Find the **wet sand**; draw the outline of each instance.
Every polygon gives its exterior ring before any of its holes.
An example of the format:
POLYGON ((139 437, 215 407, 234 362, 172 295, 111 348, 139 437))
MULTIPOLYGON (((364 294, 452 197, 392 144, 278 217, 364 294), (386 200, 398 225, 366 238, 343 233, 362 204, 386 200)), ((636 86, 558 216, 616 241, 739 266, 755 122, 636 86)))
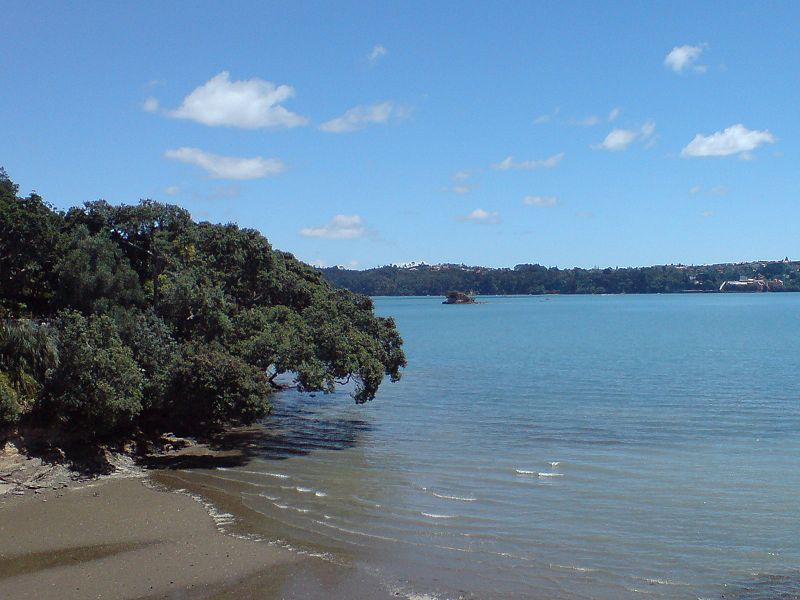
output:
POLYGON ((395 597, 376 580, 348 566, 301 554, 260 541, 249 540, 221 533, 202 504, 183 494, 152 489, 146 477, 107 480, 57 491, 50 490, 26 497, 0 497, 0 598, 47 600, 97 598, 111 599, 202 598, 215 599, 386 598, 395 597))

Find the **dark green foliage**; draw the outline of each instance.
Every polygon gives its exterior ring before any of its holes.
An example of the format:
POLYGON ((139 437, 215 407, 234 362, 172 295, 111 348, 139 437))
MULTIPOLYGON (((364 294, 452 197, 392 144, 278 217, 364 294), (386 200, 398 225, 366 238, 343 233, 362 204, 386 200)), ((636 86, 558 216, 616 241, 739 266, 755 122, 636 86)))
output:
POLYGON ((61 240, 60 227, 62 218, 34 192, 24 199, 17 196, 18 187, 10 181, 4 170, 0 169, 0 289, 2 293, 0 300, 0 309, 20 314, 36 313, 47 310, 52 294, 49 278, 54 263, 57 258, 57 248, 61 240))
POLYGON ((86 317, 76 312, 63 312, 56 321, 60 340, 60 363, 50 380, 49 396, 46 401, 49 414, 61 416, 69 426, 97 436, 105 436, 130 427, 142 410, 142 397, 145 380, 142 373, 135 361, 131 349, 123 344, 113 320, 108 315, 93 315, 86 317))
POLYGON ((784 261, 693 266, 671 265, 631 268, 560 269, 528 264, 517 265, 513 269, 503 268, 497 269, 459 265, 422 266, 407 269, 390 266, 360 271, 332 268, 323 269, 324 276, 334 286, 373 296, 435 295, 443 296, 452 289, 471 290, 481 295, 575 294, 626 293, 677 293, 690 291, 715 292, 725 280, 738 280, 740 276, 751 277, 762 276, 782 279, 785 291, 800 291, 800 263, 784 261))
POLYGON ((19 395, 6 374, 0 372, 0 427, 11 425, 17 422, 22 412, 22 408, 19 399, 19 395))
POLYGON ((38 325, 28 319, 0 321, 0 406, 0 423, 16 421, 17 418, 31 409, 51 371, 59 365, 58 347, 51 328, 45 325, 38 325))
POLYGON ((134 206, 113 206, 102 200, 62 213, 55 212, 36 195, 19 199, 16 186, 1 172, 0 187, 0 319, 35 315, 39 323, 54 322, 58 329, 58 347, 53 340, 52 328, 26 321, 28 339, 49 337, 56 361, 34 361, 21 344, 5 344, 0 335, 0 420, 10 421, 28 414, 58 422, 91 435, 106 436, 135 427, 176 428, 207 427, 232 422, 249 422, 268 413, 268 395, 278 375, 291 375, 300 389, 332 391, 337 382, 356 380, 356 402, 371 400, 386 375, 396 381, 405 362, 401 340, 391 319, 375 318, 370 299, 333 289, 317 270, 272 247, 259 232, 229 224, 194 223, 185 209, 148 200, 134 206))
POLYGON ((73 229, 71 237, 63 249, 60 258, 54 268, 56 283, 56 302, 58 306, 77 309, 85 313, 96 312, 105 312, 116 306, 127 307, 143 304, 144 296, 138 278, 120 249, 104 231, 90 236, 87 226, 80 226, 73 229))
POLYGON ((222 422, 239 422, 248 423, 267 414, 269 407, 268 396, 269 388, 263 371, 226 352, 220 347, 207 344, 192 343, 184 346, 173 370, 171 385, 165 400, 164 411, 179 425, 190 428, 222 422))
POLYGON ((179 347, 167 323, 153 312, 119 308, 112 312, 121 339, 131 350, 134 359, 141 370, 144 378, 142 403, 144 412, 158 412, 163 408, 171 381, 173 368, 179 356, 179 347))

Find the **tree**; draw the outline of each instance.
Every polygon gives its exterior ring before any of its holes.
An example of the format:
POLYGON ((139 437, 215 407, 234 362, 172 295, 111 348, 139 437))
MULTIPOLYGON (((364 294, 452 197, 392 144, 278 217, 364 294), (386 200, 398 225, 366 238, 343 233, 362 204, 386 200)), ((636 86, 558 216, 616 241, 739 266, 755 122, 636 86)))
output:
POLYGON ((73 429, 95 437, 103 437, 131 427, 135 418, 142 410, 143 375, 133 358, 131 350, 123 344, 113 320, 108 315, 93 315, 86 317, 76 311, 67 311, 59 314, 57 325, 59 333, 61 362, 50 379, 49 396, 46 401, 46 414, 63 420, 73 429))

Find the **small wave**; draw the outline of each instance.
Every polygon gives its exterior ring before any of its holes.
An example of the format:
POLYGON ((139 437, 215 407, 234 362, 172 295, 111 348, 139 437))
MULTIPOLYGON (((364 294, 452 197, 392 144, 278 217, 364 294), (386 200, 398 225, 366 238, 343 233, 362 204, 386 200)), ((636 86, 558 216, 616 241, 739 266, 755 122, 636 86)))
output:
POLYGON ((519 475, 527 475, 525 476, 534 475, 538 475, 537 471, 526 470, 520 469, 515 469, 515 472, 519 475))
POLYGON ((271 496, 264 493, 260 493, 259 496, 271 501, 273 501, 273 502, 278 500, 278 497, 274 496, 271 496))
POLYGON ((223 471, 229 471, 249 474, 266 476, 283 479, 287 479, 291 476, 287 475, 278 473, 249 470, 236 468, 222 467, 217 467, 216 470, 223 471))
POLYGON ((550 568, 560 569, 573 571, 580 572, 597 572, 598 570, 597 568, 581 567, 573 565, 564 565, 549 563, 550 568))
POLYGON ((296 488, 295 486, 296 491, 300 492, 301 493, 309 493, 313 491, 311 488, 309 488, 297 486, 296 488))
POLYGON ((320 497, 326 497, 328 494, 324 492, 319 491, 315 491, 315 496, 320 497))
POLYGON ((434 492, 431 494, 435 497, 442 499, 460 501, 468 502, 472 502, 478 499, 474 497, 462 497, 453 495, 439 494, 434 492))
POLYGON ((296 511, 303 514, 309 513, 309 509, 299 508, 295 508, 296 511))
POLYGON ((274 503, 275 506, 280 509, 288 509, 289 507, 288 505, 284 505, 276 503, 274 503))
POLYGON ((426 517, 437 519, 449 519, 456 518, 457 515, 438 514, 434 513, 421 512, 420 514, 426 517))
POLYGON ((564 477, 562 473, 542 472, 538 472, 538 477, 541 478, 564 477))
POLYGON ((549 463, 551 467, 559 467, 561 463, 560 461, 552 461, 549 463))

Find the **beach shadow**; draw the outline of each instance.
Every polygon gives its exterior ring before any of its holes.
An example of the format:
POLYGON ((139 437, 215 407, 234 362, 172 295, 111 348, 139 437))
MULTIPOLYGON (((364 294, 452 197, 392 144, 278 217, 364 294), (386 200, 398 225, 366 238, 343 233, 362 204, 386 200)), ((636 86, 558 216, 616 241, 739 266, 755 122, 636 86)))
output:
POLYGON ((175 453, 147 457, 141 462, 150 469, 211 469, 244 466, 253 459, 272 460, 285 460, 293 457, 306 456, 317 451, 342 451, 357 446, 364 435, 372 431, 374 426, 364 419, 342 413, 341 406, 335 401, 308 394, 292 394, 286 400, 274 402, 272 413, 256 425, 233 428, 207 436, 199 447, 184 449, 175 453))

